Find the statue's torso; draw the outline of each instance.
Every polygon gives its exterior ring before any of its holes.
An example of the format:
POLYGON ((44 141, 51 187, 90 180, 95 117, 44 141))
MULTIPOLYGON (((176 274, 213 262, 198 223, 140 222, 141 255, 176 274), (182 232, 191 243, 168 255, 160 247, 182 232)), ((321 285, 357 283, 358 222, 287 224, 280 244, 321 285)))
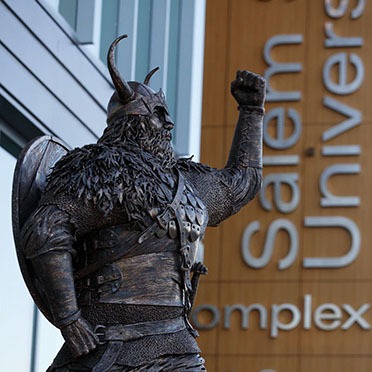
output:
POLYGON ((184 300, 182 271, 189 272, 196 259, 198 245, 207 225, 207 212, 203 203, 197 196, 189 183, 180 175, 175 181, 173 187, 162 185, 165 194, 168 194, 169 202, 164 205, 155 207, 151 217, 146 220, 146 226, 142 229, 134 229, 131 223, 122 224, 106 227, 88 234, 80 241, 78 251, 78 264, 83 271, 88 267, 96 267, 100 266, 98 270, 79 280, 79 299, 82 304, 88 305, 93 302, 116 304, 172 306, 184 306, 184 300), (181 177, 183 178, 181 189, 178 185, 181 177), (187 262, 185 270, 181 268, 187 262), (183 256, 180 252, 183 247, 183 256))

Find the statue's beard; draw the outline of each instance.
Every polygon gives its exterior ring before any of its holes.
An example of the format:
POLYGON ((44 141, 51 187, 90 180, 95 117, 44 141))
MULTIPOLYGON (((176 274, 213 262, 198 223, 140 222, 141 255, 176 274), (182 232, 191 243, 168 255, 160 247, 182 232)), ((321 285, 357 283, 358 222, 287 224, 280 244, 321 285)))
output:
POLYGON ((170 168, 174 166, 176 162, 176 155, 172 144, 170 131, 166 129, 157 130, 152 127, 146 117, 134 116, 127 116, 129 117, 119 119, 106 128, 98 143, 103 143, 109 145, 122 146, 131 145, 137 146, 146 151, 156 156, 156 158, 160 161, 163 168, 170 168))
POLYGON ((163 167, 167 167, 166 168, 174 166, 176 159, 175 152, 171 141, 171 137, 169 131, 167 130, 156 131, 151 128, 147 128, 146 132, 144 137, 138 139, 137 142, 140 147, 156 156, 161 162, 163 167))

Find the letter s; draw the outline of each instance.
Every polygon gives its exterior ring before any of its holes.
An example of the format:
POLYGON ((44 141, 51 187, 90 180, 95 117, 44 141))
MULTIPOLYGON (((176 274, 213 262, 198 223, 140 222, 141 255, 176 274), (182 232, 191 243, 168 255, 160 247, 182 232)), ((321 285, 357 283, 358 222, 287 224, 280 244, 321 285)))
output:
POLYGON ((266 266, 269 262, 273 253, 276 235, 282 229, 287 232, 290 240, 290 244, 288 254, 283 259, 279 260, 278 267, 280 271, 289 268, 294 262, 298 253, 298 236, 296 228, 293 223, 286 219, 277 219, 270 224, 264 246, 262 255, 259 257, 254 257, 251 253, 251 247, 250 242, 253 234, 259 231, 260 227, 259 221, 255 221, 249 224, 245 229, 243 234, 241 250, 244 262, 249 266, 256 269, 260 269, 266 266))

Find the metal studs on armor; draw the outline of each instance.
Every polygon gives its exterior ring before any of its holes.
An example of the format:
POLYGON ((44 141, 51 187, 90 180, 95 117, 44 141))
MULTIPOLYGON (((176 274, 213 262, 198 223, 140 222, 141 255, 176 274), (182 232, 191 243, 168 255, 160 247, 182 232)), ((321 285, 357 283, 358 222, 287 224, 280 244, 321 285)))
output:
POLYGON ((201 210, 202 209, 204 208, 204 205, 202 201, 196 196, 195 195, 195 199, 197 203, 197 204, 201 210))
POLYGON ((169 222, 168 227, 168 231, 170 238, 174 239, 176 238, 178 234, 177 233, 177 229, 176 222, 173 220, 169 222))
POLYGON ((186 205, 185 210, 186 210, 186 214, 190 222, 195 222, 195 216, 196 218, 195 211, 194 207, 190 206, 191 205, 186 205))
POLYGON ((187 221, 184 221, 183 223, 183 227, 186 232, 186 237, 188 237, 191 231, 191 223, 187 221))
POLYGON ((196 207, 197 203, 195 197, 191 194, 193 193, 187 192, 186 194, 189 201, 194 208, 196 207))
POLYGON ((185 193, 183 193, 181 199, 181 203, 184 205, 188 204, 187 203, 187 195, 186 197, 185 193))
POLYGON ((199 238, 201 234, 201 230, 200 226, 196 224, 192 224, 189 238, 190 242, 194 242, 199 238))
POLYGON ((180 215, 181 220, 184 220, 186 216, 185 206, 184 205, 180 205, 179 209, 180 215))
POLYGON ((116 233, 113 229, 109 228, 107 229, 102 230, 97 234, 97 238, 93 240, 93 247, 96 249, 102 249, 113 248, 117 247, 118 243, 118 237, 116 233))
POLYGON ((202 209, 198 208, 196 208, 195 211, 196 215, 196 219, 198 223, 198 224, 202 226, 204 224, 205 218, 205 214, 202 209))
POLYGON ((96 282, 99 287, 97 291, 99 293, 110 291, 114 293, 119 289, 122 281, 122 274, 120 270, 114 265, 106 265, 100 270, 99 275, 96 276, 96 282))

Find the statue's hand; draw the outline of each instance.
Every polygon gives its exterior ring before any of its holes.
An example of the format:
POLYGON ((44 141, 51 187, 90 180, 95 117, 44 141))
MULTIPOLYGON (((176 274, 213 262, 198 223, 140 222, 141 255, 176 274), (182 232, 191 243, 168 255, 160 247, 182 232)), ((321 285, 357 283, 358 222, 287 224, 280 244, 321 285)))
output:
POLYGON ((256 74, 249 71, 242 71, 238 70, 237 73, 236 78, 231 84, 231 93, 237 102, 241 106, 257 106, 262 107, 264 103, 265 97, 265 90, 266 84, 265 79, 261 76, 256 74))
POLYGON ((191 269, 191 271, 195 274, 203 275, 207 275, 208 274, 208 270, 206 266, 200 262, 195 262, 197 263, 194 263, 191 269))
POLYGON ((68 345, 71 351, 76 358, 84 354, 87 354, 91 351, 95 349, 99 341, 97 335, 93 331, 92 326, 84 319, 80 317, 77 320, 61 329, 62 334, 68 345))

